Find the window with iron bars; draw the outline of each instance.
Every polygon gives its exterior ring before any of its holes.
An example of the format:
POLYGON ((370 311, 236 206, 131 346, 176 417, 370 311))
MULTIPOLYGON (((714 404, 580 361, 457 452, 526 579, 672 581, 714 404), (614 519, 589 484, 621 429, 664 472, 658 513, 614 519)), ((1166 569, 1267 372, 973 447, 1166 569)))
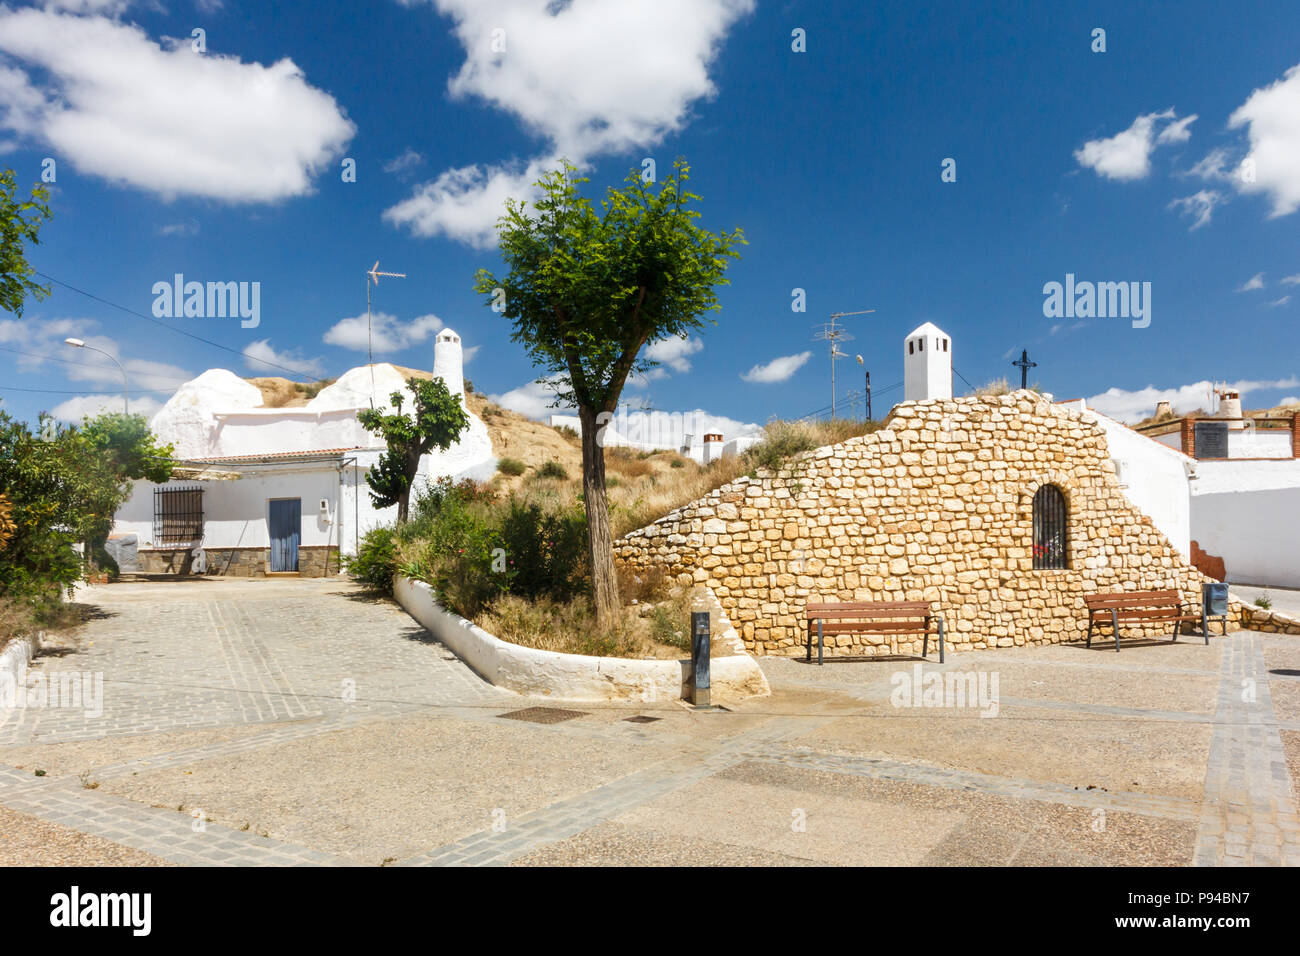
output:
POLYGON ((1033 500, 1033 569, 1064 569, 1068 568, 1067 511, 1065 496, 1057 486, 1048 484, 1038 489, 1033 500))
POLYGON ((203 536, 203 489, 199 487, 181 488, 155 488, 154 495, 153 541, 155 545, 170 544, 191 544, 199 542, 203 536))

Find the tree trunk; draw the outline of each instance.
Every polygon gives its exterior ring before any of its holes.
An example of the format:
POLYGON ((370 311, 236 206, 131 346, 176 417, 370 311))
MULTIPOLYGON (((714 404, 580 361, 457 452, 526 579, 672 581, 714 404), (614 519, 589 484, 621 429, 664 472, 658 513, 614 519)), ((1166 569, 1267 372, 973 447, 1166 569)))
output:
POLYGON ((597 410, 586 407, 579 407, 582 434, 583 474, 583 491, 588 530, 588 550, 597 623, 606 626, 617 618, 620 606, 613 556, 606 487, 603 448, 598 442, 597 410))

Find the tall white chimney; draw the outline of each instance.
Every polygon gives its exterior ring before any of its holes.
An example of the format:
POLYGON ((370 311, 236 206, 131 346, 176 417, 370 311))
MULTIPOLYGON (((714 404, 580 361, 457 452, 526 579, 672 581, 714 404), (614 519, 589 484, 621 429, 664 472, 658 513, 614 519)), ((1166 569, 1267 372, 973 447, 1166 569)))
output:
POLYGON ((446 328, 439 332, 436 338, 433 371, 434 377, 442 379, 450 393, 463 396, 463 360, 461 338, 453 330, 446 328))
POLYGON ((905 339, 904 348, 905 401, 916 401, 952 398, 952 365, 951 340, 947 333, 928 321, 910 333, 905 339))

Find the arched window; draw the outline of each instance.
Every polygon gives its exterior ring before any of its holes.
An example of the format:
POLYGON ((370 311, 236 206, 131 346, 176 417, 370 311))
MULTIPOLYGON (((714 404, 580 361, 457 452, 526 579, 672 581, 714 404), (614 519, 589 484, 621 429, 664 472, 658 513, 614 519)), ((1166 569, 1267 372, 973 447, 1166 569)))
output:
POLYGON ((1056 485, 1046 484, 1038 489, 1033 500, 1033 569, 1064 569, 1068 567, 1068 526, 1065 496, 1056 485))

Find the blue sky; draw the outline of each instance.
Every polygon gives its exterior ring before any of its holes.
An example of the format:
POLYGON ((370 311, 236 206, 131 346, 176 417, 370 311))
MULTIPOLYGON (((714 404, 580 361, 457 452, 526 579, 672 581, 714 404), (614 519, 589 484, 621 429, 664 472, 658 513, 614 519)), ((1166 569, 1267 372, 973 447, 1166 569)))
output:
MULTIPOLYGON (((1207 380, 1238 383, 1250 408, 1300 396, 1297 332, 1300 296, 1300 13, 1293 2, 1068 3, 768 3, 745 0, 378 0, 374 3, 60 0, 0 6, 0 164, 14 168, 24 189, 54 160, 53 216, 30 260, 37 269, 110 302, 152 316, 154 284, 182 273, 188 281, 260 282, 260 323, 252 329, 231 318, 179 317, 151 323, 58 286, 20 320, 0 317, 0 406, 23 419, 49 408, 68 418, 120 400, 120 374, 104 359, 60 344, 74 334, 123 361, 138 410, 155 409, 178 383, 217 365, 253 374, 338 375, 364 358, 365 270, 374 262, 407 275, 375 289, 377 359, 430 368, 435 329, 448 324, 475 350, 465 372, 477 387, 530 414, 544 414, 545 396, 506 323, 471 291, 475 269, 499 266, 490 231, 505 195, 523 195, 539 170, 563 155, 582 165, 594 194, 652 157, 661 171, 687 156, 709 228, 743 227, 749 243, 699 340, 660 346, 661 370, 625 395, 665 411, 707 410, 729 426, 801 415, 829 404, 828 358, 812 332, 832 311, 877 310, 847 321, 877 389, 876 414, 901 398, 903 336, 927 320, 952 333, 956 369, 972 384, 1018 374, 1008 363, 1024 347, 1038 364, 1032 378, 1059 397, 1088 396, 1116 416, 1142 416, 1163 396, 1188 410, 1203 404, 1207 380), (1044 316, 1044 284, 1077 281, 1151 283, 1149 325, 1137 329, 1128 318, 1055 319, 1044 316), (806 290, 806 312, 791 311, 793 289, 806 290), (942 181, 944 159, 955 160, 956 182, 942 181), (804 31, 806 51, 793 51, 793 30, 804 31)), ((837 365, 841 395, 861 382, 852 358, 837 365)))

